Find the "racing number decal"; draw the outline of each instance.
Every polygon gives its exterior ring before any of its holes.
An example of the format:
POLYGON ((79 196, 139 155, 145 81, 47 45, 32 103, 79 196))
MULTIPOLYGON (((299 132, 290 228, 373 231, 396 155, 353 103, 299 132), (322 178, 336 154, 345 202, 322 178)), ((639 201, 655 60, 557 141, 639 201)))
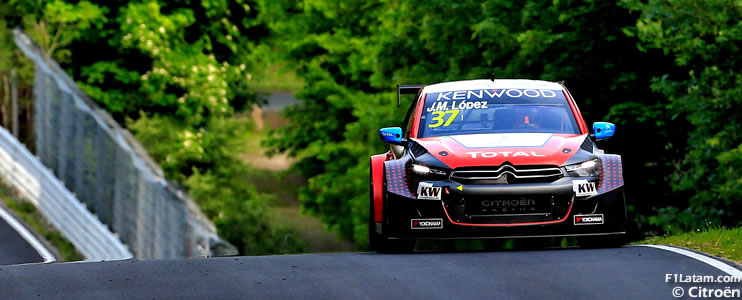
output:
POLYGON ((443 120, 444 112, 440 111, 434 111, 432 121, 437 121, 434 123, 429 124, 429 127, 433 128, 434 127, 438 127, 442 125, 443 124, 443 120))
POLYGON ((427 127, 433 128, 438 127, 442 125, 445 127, 449 126, 457 115, 459 114, 459 110, 449 110, 445 111, 436 111, 432 112, 433 116, 432 121, 437 121, 434 123, 428 125, 430 126, 427 127), (451 114, 451 116, 444 122, 443 118, 445 114, 451 114))

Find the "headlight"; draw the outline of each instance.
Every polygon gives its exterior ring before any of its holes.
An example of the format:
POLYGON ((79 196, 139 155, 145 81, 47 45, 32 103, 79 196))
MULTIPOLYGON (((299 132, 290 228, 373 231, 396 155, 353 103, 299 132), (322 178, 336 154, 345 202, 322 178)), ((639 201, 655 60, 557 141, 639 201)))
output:
POLYGON ((447 176, 447 172, 442 170, 437 169, 422 165, 416 164, 411 164, 412 170, 413 173, 417 175, 428 176, 447 176))
POLYGON ((595 160, 590 160, 577 164, 564 166, 567 172, 571 177, 584 177, 589 176, 596 177, 600 175, 600 168, 598 160, 594 159, 595 160))

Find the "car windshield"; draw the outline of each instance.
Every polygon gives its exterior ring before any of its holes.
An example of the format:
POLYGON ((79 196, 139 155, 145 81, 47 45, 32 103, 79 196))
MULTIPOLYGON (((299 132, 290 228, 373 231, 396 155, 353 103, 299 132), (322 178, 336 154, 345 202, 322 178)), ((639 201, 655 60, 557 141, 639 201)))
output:
POLYGON ((427 93, 424 108, 420 122, 418 137, 430 137, 455 135, 491 133, 558 133, 579 134, 577 123, 563 92, 559 90, 531 89, 491 89, 487 90, 471 90, 427 93))

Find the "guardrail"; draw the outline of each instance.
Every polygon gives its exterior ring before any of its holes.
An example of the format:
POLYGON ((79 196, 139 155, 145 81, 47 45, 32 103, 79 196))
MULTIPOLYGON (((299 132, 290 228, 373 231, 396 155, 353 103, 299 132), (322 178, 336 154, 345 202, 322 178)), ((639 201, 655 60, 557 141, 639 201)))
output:
POLYGON ((13 31, 16 44, 35 64, 35 78, 33 91, 36 153, 42 162, 104 223, 126 244, 137 258, 167 258, 238 254, 235 248, 217 236, 215 227, 186 193, 165 180, 163 172, 134 137, 79 89, 72 79, 52 60, 44 56, 36 45, 21 31, 17 29, 13 31))
POLYGON ((86 259, 91 261, 124 259, 133 258, 131 253, 114 234, 84 207, 76 198, 50 171, 4 128, 0 127, 0 177, 15 188, 19 192, 21 197, 34 204, 42 215, 69 240, 86 259))

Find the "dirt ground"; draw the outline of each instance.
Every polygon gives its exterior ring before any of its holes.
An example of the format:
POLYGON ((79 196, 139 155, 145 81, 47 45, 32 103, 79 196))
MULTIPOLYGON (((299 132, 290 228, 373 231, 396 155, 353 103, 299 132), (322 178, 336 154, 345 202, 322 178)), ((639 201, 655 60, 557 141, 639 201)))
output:
POLYGON ((306 179, 288 169, 294 161, 285 154, 268 157, 264 154, 265 149, 259 144, 268 129, 278 127, 288 123, 281 116, 278 108, 261 109, 256 107, 252 112, 250 117, 256 124, 256 137, 250 140, 247 151, 241 156, 253 166, 260 170, 253 182, 260 192, 271 194, 276 197, 270 202, 274 212, 274 223, 293 225, 304 242, 305 251, 313 253, 320 252, 345 252, 355 250, 352 242, 340 238, 337 234, 327 231, 325 225, 315 216, 302 213, 298 195, 298 191, 301 186, 306 184, 306 179))

